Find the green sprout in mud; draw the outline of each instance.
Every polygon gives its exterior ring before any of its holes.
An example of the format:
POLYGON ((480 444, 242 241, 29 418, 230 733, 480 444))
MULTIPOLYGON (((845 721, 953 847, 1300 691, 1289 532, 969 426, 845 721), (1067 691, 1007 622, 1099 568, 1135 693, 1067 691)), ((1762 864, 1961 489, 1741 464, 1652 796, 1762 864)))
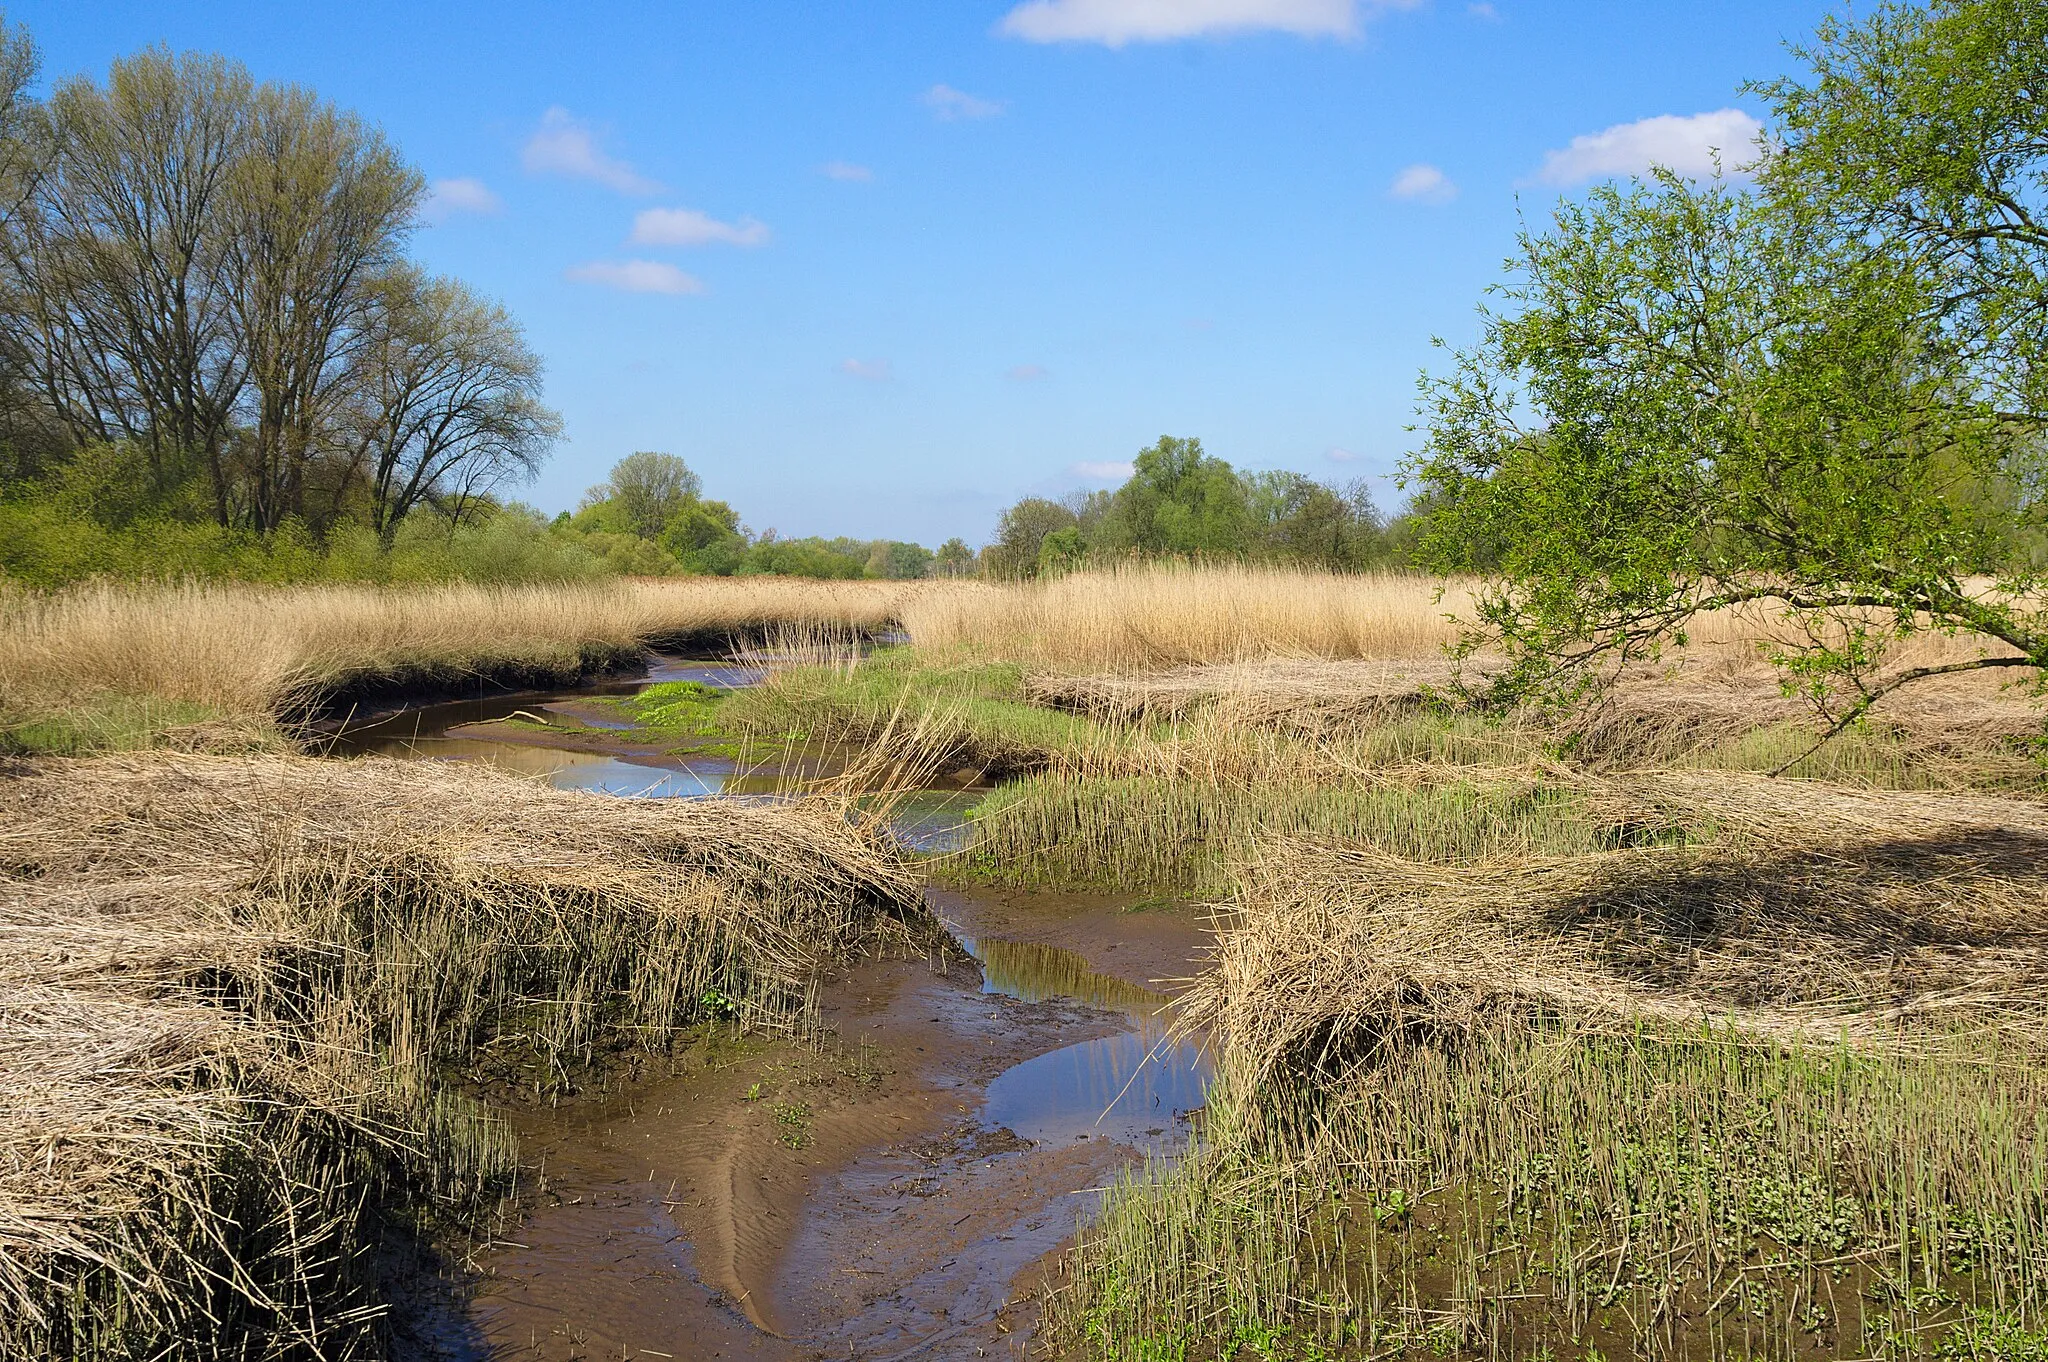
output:
POLYGON ((803 1149, 810 1141, 811 1108, 801 1103, 779 1103, 772 1109, 778 1140, 791 1149, 803 1149))
POLYGON ((761 1082, 754 1082, 748 1089, 743 1099, 748 1102, 755 1102, 760 1100, 762 1096, 762 1086, 761 1082))
POLYGON ((700 997, 700 1004, 706 1014, 716 1019, 729 1021, 738 1018, 741 1008, 736 1000, 716 989, 706 989, 700 997))

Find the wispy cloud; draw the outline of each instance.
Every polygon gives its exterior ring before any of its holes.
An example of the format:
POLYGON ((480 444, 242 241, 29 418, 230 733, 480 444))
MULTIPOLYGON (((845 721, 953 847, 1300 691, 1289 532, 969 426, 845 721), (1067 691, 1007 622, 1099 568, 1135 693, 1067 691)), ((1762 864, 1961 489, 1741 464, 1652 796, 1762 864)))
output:
POLYGON ((1341 447, 1333 447, 1326 451, 1326 458, 1333 462, 1340 463, 1346 463, 1355 462, 1359 456, 1352 451, 1341 447))
POLYGON ((885 382, 893 378, 893 367, 890 361, 885 359, 864 359, 848 358, 837 366, 839 372, 853 378, 869 382, 885 382))
POLYGON ((1399 200, 1429 204, 1443 204, 1455 199, 1459 188, 1438 168, 1424 162, 1405 167, 1395 178, 1388 191, 1390 197, 1399 200))
POLYGON ((935 117, 942 121, 970 120, 994 117, 1004 112, 1005 105, 1001 102, 977 97, 942 83, 932 86, 923 97, 924 102, 932 109, 935 117))
POLYGON ((1565 148, 1548 151, 1534 179, 1543 184, 1566 186, 1605 178, 1645 174, 1653 166, 1663 166, 1686 176, 1710 176, 1716 173, 1716 153, 1724 173, 1736 173, 1755 160, 1755 142, 1762 129, 1758 121, 1743 110, 1729 108, 1690 116, 1663 115, 1610 127, 1600 132, 1577 137, 1565 148))
POLYGON ((1047 378, 1049 371, 1043 366, 1032 362, 1015 366, 1007 371, 1006 378, 1018 382, 1033 382, 1047 378))
POLYGON ((636 214, 631 239, 633 243, 644 245, 690 246, 725 244, 751 248, 765 245, 772 235, 767 225, 753 218, 743 218, 735 222, 720 221, 698 210, 686 208, 651 208, 636 214))
POLYGON ((662 185, 639 174, 631 165, 604 152, 598 131, 559 105, 546 110, 539 127, 522 148, 522 165, 529 173, 552 174, 591 180, 625 194, 648 195, 661 192, 662 185))
POLYGON ((493 214, 502 210, 502 201, 479 178, 459 177, 435 180, 431 183, 428 195, 421 209, 422 216, 430 223, 441 224, 460 213, 493 214))
POLYGON ((594 284, 630 292, 675 295, 701 294, 706 290, 702 281, 669 263, 643 260, 591 262, 571 267, 564 276, 572 281, 594 284))
POLYGON ((1123 481, 1134 474, 1134 463, 1130 461, 1083 461, 1069 465, 1069 473, 1080 478, 1097 481, 1123 481))
POLYGON ((1272 30, 1304 37, 1355 38, 1366 20, 1382 12, 1416 8, 1423 0, 1027 0, 1011 9, 998 24, 998 33, 1032 42, 1093 42, 1117 48, 1131 42, 1166 42, 1196 37, 1272 30))
POLYGON ((874 172, 868 166, 842 161, 831 161, 820 167, 820 173, 833 180, 845 182, 871 182, 874 178, 874 172))
POLYGON ((1488 0, 1476 0, 1467 5, 1467 12, 1472 16, 1479 19, 1492 22, 1498 22, 1501 17, 1495 5, 1488 0))

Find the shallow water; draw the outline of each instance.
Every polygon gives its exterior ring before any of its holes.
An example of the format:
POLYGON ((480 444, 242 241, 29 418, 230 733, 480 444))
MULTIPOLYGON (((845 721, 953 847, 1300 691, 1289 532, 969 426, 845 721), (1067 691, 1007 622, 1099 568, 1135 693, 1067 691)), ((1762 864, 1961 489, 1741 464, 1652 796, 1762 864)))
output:
POLYGON ((959 935, 960 944, 983 966, 983 992, 1034 1002, 1062 999, 1130 1016, 1135 1027, 1119 1034, 1087 1040, 1026 1060, 1001 1073, 989 1084, 980 1118, 991 1128, 1006 1128, 1033 1142, 1069 1144, 1083 1138, 1108 1138, 1156 1154, 1185 1142, 1184 1117, 1201 1106, 1212 1069, 1199 1044, 1167 1037, 1169 996, 1094 969, 1080 953, 1052 945, 959 935))
MULTIPOLYGON (((631 1316, 636 1333, 618 1347, 690 1343, 699 1355, 789 1357, 908 1346, 929 1356, 978 1356, 1009 1341, 1016 1277, 1067 1238, 1092 1200, 1075 1194, 1110 1181, 1119 1167, 1182 1147, 1211 1072, 1198 1045, 1166 1040, 1169 996, 1133 980, 1133 964, 1164 959, 1138 979, 1187 965, 1198 927, 1099 906, 1074 919, 1070 903, 950 894, 942 906, 956 937, 979 967, 979 983, 909 962, 876 963, 873 982, 842 979, 824 1000, 841 1037, 881 1036, 910 1086, 863 1099, 836 1117, 819 1107, 819 1132, 843 1121, 846 1147, 797 1176, 798 1200, 769 1203, 723 1172, 699 1185, 724 1189, 734 1221, 703 1230, 733 1264, 761 1252, 772 1265, 703 1275, 672 1215, 681 1204, 656 1185, 703 1160, 702 1135, 753 1109, 692 1079, 670 1080, 643 1095, 678 1118, 598 1118, 548 1137, 545 1161, 589 1194, 534 1213, 513 1249, 486 1263, 493 1285, 475 1319, 507 1354, 557 1355, 535 1328, 549 1319, 611 1347, 615 1323, 631 1316), (1121 973, 1051 940, 1050 936, 1118 957, 1121 973), (874 1267, 845 1267, 857 1248, 874 1267), (803 1352, 784 1351, 785 1338, 808 1340, 803 1352), (761 1295, 732 1294, 739 1280, 761 1295), (919 1121, 929 1133, 906 1142, 919 1121)), ((653 658, 646 678, 583 690, 428 705, 343 732, 335 754, 484 762, 570 790, 653 798, 786 798, 797 772, 742 768, 723 756, 574 750, 527 726, 494 738, 490 721, 671 679, 727 687, 757 683, 760 671, 700 660, 653 658)), ((980 790, 935 790, 888 798, 894 835, 916 851, 945 852, 967 845, 980 790)), ((757 1166, 759 1150, 739 1149, 734 1168, 757 1166)), ((583 710, 575 714, 586 727, 611 727, 583 710)))

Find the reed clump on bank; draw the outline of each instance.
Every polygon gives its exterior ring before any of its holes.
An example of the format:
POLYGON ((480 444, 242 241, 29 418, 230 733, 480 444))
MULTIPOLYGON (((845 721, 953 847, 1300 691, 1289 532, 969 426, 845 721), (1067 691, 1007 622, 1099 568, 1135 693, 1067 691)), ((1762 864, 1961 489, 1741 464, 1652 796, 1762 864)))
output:
POLYGON ((875 939, 920 939, 933 928, 897 854, 834 807, 625 800, 548 791, 486 769, 415 763, 164 755, 18 763, 0 776, 0 1090, 0 1355, 11 1359, 379 1356, 388 1340, 379 1262, 441 1228, 477 1223, 505 1192, 515 1151, 488 1098, 569 1091, 592 1063, 661 1050, 682 1028, 713 1019, 791 1031, 807 1024, 819 957, 875 939))
POLYGON ((1570 855, 1486 855, 1461 863, 1425 861, 1327 837, 1267 844, 1246 867, 1215 965, 1182 1002, 1187 1026, 1204 1028, 1223 1052, 1204 1145, 1120 1188, 1084 1238, 1053 1312, 1055 1336, 1119 1358, 1264 1342, 1285 1352, 1336 1346, 1375 1356, 1923 1357, 2036 1355, 2048 1337, 2048 812, 2024 801, 1674 771, 1599 781, 1578 796, 1589 818, 1685 831, 1684 841, 1570 855))

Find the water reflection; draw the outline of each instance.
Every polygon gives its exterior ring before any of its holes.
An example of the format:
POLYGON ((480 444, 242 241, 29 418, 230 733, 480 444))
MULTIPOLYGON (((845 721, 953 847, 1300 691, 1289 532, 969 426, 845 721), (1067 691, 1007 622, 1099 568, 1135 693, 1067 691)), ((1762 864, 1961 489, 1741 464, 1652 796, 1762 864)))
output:
POLYGON ((1198 1046, 1188 1041, 1170 1042, 1151 1026, 1070 1046, 1022 1062, 999 1075, 989 1086, 981 1119, 991 1126, 1005 1126, 1026 1139, 1063 1146, 1083 1138, 1107 1138, 1154 1152, 1168 1151, 1186 1139, 1179 1118, 1203 1105, 1211 1067, 1198 1046))
POLYGON ((1004 1071, 989 1086, 981 1119, 989 1125, 1007 1127, 1027 1139, 1061 1146, 1084 1138, 1106 1138, 1161 1153, 1181 1142, 1180 1117, 1202 1106, 1212 1068, 1198 1043, 1168 1038, 1167 995, 1091 968, 1077 952, 1041 943, 962 937, 962 944, 983 968, 983 991, 1035 1002, 1063 999, 1131 1016, 1134 1029, 1043 1054, 1004 1071))
POLYGON ((755 685, 765 678, 766 672, 762 668, 734 663, 720 663, 662 657, 657 655, 650 658, 646 678, 630 684, 634 691, 647 684, 681 681, 689 681, 717 689, 735 689, 755 685))
POLYGON ((719 794, 733 769, 730 762, 700 761, 684 766, 654 764, 611 755, 469 738, 429 737, 417 739, 388 739, 366 750, 385 755, 414 759, 477 762, 522 775, 540 778, 554 788, 628 796, 692 798, 719 794))
POLYGON ((1104 1010, 1123 1011, 1143 1018, 1160 1014, 1170 1001, 1165 994, 1092 969, 1079 953, 1042 943, 1009 941, 995 938, 962 938, 962 946, 982 965, 984 993, 1000 994, 1034 1002, 1065 998, 1104 1010))
POLYGON ((984 790, 962 791, 922 791, 896 797, 889 821, 893 833, 902 844, 914 851, 937 854, 963 850, 969 843, 972 832, 971 811, 984 795, 984 790))

